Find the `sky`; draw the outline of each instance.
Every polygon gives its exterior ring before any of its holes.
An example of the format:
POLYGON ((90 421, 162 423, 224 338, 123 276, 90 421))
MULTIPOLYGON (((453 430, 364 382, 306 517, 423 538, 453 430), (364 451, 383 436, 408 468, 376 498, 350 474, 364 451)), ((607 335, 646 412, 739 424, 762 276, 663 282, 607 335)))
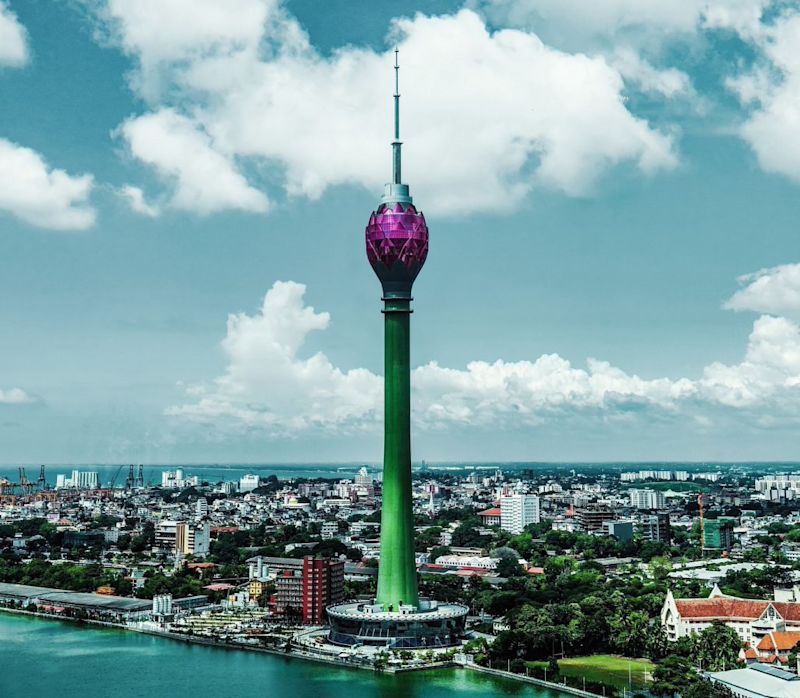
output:
POLYGON ((400 51, 404 178, 430 226, 430 255, 415 285, 412 322, 413 458, 418 461, 800 460, 800 2, 753 0, 376 0, 0 0, 0 463, 163 463, 380 461, 382 450, 382 322, 379 284, 366 260, 363 230, 389 176, 394 48, 400 51))

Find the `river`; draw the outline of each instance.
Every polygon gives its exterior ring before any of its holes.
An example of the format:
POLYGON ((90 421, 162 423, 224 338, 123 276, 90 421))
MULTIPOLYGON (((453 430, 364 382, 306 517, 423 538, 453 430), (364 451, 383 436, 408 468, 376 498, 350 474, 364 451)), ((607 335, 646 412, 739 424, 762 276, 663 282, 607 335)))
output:
POLYGON ((455 695, 488 698, 515 696, 519 698, 564 698, 561 694, 507 680, 502 680, 461 669, 450 669, 390 675, 335 668, 310 662, 257 653, 192 645, 120 630, 81 627, 68 623, 0 613, 0 698, 255 698, 261 696, 273 698, 451 698, 455 695))

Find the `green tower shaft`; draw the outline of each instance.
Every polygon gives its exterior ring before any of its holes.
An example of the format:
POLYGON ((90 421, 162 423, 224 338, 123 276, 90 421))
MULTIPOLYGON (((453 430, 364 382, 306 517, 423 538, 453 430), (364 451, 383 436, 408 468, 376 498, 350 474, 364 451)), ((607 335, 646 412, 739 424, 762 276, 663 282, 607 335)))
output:
POLYGON ((384 298, 385 350, 384 443, 380 561, 377 592, 377 602, 386 608, 396 610, 403 604, 418 606, 418 587, 416 571, 414 543, 414 525, 412 504, 410 434, 410 298, 384 298))

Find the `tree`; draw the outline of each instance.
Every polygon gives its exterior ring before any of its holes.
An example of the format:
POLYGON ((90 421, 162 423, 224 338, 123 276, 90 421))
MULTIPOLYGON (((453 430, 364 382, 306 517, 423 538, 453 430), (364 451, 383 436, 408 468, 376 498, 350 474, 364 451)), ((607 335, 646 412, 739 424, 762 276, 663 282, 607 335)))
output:
POLYGON ((438 546, 431 549, 429 553, 429 559, 431 563, 435 563, 436 559, 442 556, 451 554, 451 549, 446 546, 438 546))
POLYGON ((734 630, 720 622, 714 622, 699 634, 695 640, 695 657, 703 671, 721 671, 736 667, 739 662, 739 655, 743 643, 734 630))
POLYGON ((650 621, 646 613, 635 611, 630 613, 624 608, 609 618, 610 643, 613 650, 628 657, 640 657, 646 655, 650 633, 650 621))
POLYGON ((677 694, 683 694, 684 690, 696 680, 697 676, 694 668, 686 658, 673 655, 667 657, 657 665, 653 673, 653 682, 650 687, 653 695, 671 697, 677 694))

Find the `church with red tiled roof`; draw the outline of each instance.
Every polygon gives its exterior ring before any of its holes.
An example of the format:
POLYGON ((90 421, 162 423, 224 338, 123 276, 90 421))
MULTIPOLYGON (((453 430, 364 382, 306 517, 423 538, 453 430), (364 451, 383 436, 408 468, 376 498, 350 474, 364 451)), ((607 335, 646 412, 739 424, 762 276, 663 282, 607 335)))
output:
POLYGON ((757 653, 763 652, 760 644, 764 641, 763 650, 770 656, 781 654, 767 645, 778 643, 783 650, 793 634, 800 642, 800 603, 746 599, 724 595, 715 584, 708 598, 694 598, 676 599, 669 590, 661 614, 661 621, 669 640, 675 641, 682 637, 698 634, 715 622, 721 622, 735 630, 739 637, 757 653))

